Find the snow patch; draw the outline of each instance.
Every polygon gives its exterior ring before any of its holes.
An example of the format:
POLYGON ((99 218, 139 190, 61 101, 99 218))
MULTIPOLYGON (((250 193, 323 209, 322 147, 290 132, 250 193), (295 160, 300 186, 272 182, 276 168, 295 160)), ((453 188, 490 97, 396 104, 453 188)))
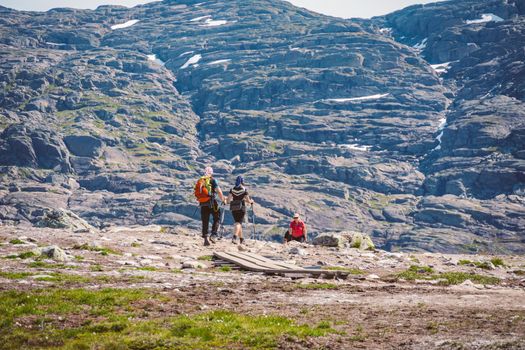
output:
POLYGON ((438 126, 438 131, 440 131, 444 129, 447 124, 447 119, 444 117, 439 120, 439 122, 440 122, 438 126))
POLYGON ((427 46, 427 44, 428 38, 423 39, 421 42, 420 42, 413 46, 413 48, 414 48, 418 50, 424 50, 427 46))
POLYGON ((205 15, 207 16, 203 16, 191 19, 190 22, 196 22, 204 19, 211 18, 211 15, 205 15))
POLYGON ((126 28, 130 27, 139 22, 139 20, 131 20, 124 23, 111 26, 112 31, 113 30, 126 28))
POLYGON ((160 65, 162 66, 166 65, 164 64, 166 63, 161 60, 157 58, 155 54, 150 54, 152 55, 147 55, 148 60, 151 61, 155 62, 155 63, 160 65))
POLYGON ((452 62, 447 62, 445 63, 444 63, 432 65, 431 66, 434 71, 439 74, 446 73, 450 68, 452 62))
POLYGON ((206 18, 205 24, 201 25, 202 26, 211 27, 224 25, 228 23, 228 21, 224 20, 213 20, 212 18, 208 18, 207 20, 206 18))
POLYGON ((197 66, 198 66, 197 64, 200 60, 203 57, 199 54, 197 54, 188 59, 186 63, 182 66, 181 65, 181 69, 185 69, 189 67, 190 65, 197 66))
POLYGON ((183 53, 178 56, 179 57, 180 57, 191 54, 192 53, 194 53, 194 51, 187 51, 183 53))
POLYGON ((45 43, 45 44, 55 46, 65 46, 68 44, 62 43, 46 42, 45 43))
POLYGON ((393 31, 393 30, 394 29, 386 27, 388 28, 380 28, 379 31, 381 34, 386 35, 391 35, 393 31))
POLYGON ((340 147, 355 151, 369 152, 372 147, 373 146, 370 146, 356 144, 341 144, 340 147))
POLYGON ((379 99, 383 98, 391 94, 387 93, 385 94, 380 94, 365 96, 353 98, 349 98, 331 99, 327 99, 324 101, 340 103, 356 101, 361 101, 379 99))
POLYGON ((231 62, 231 59, 223 59, 214 61, 208 63, 208 65, 213 65, 227 63, 231 62))
POLYGON ((468 20, 464 23, 469 24, 475 24, 491 22, 500 22, 504 21, 504 19, 498 16, 491 13, 487 13, 489 14, 482 14, 481 18, 480 19, 472 20, 468 20))

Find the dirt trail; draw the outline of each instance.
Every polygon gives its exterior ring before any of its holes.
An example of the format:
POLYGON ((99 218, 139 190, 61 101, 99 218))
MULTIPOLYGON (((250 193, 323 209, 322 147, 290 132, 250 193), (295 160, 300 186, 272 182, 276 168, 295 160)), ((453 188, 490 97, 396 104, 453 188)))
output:
POLYGON ((441 254, 415 254, 361 251, 345 248, 339 249, 296 244, 286 246, 275 243, 249 241, 243 249, 266 256, 277 258, 303 266, 323 265, 354 270, 347 280, 334 280, 273 276, 235 271, 223 271, 214 267, 209 257, 214 251, 237 250, 237 246, 225 239, 210 247, 203 247, 197 233, 180 229, 167 230, 159 227, 115 228, 105 232, 77 233, 60 230, 2 227, 0 231, 0 256, 4 257, 0 271, 0 290, 30 290, 52 288, 146 288, 166 297, 162 304, 147 305, 148 318, 224 309, 252 315, 277 314, 292 318, 298 322, 312 324, 328 320, 340 334, 302 340, 283 338, 280 342, 280 349, 345 349, 358 348, 381 349, 525 349, 525 257, 501 256, 504 265, 487 270, 460 261, 484 262, 496 258, 491 256, 464 256, 441 254), (397 275, 415 265, 431 268, 434 274, 465 272, 497 280, 496 284, 480 284, 469 280, 455 285, 443 285, 443 278, 406 280, 397 275), (24 259, 14 257, 38 247, 56 245, 70 254, 70 259, 62 262, 32 257, 24 259), (66 280, 56 281, 37 278, 55 274, 68 275, 66 280), (28 273, 22 278, 9 277, 9 273, 28 273), (192 264, 201 266, 197 268, 181 268, 192 264))

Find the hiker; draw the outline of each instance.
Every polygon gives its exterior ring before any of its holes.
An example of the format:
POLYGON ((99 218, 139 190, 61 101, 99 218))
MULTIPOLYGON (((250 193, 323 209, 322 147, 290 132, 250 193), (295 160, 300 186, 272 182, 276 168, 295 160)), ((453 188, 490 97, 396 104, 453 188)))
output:
POLYGON ((292 221, 288 230, 285 235, 284 240, 285 244, 293 240, 300 242, 307 242, 307 231, 306 224, 300 219, 300 215, 297 213, 295 213, 292 221))
POLYGON ((214 238, 217 234, 220 222, 220 207, 216 197, 217 193, 221 202, 225 202, 225 198, 217 181, 213 176, 213 171, 212 167, 206 167, 204 176, 200 177, 195 186, 195 195, 199 203, 201 211, 202 231, 202 236, 204 240, 204 245, 209 246, 210 242, 215 243, 214 238), (210 215, 214 216, 213 217, 212 231, 211 236, 208 237, 210 215))
POLYGON ((234 221, 234 231, 232 239, 232 243, 236 243, 238 237, 240 244, 244 244, 244 240, 242 230, 242 223, 244 219, 247 209, 246 210, 247 204, 253 205, 254 201, 250 197, 247 190, 244 186, 244 181, 243 177, 239 175, 236 179, 235 186, 230 191, 227 199, 227 203, 230 203, 230 208, 234 221))

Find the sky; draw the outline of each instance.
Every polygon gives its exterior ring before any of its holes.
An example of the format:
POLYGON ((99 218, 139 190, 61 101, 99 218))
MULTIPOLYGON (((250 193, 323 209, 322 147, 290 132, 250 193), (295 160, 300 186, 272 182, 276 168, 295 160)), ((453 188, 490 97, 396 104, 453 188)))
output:
MULTIPOLYGON (((313 11, 339 17, 349 18, 354 17, 368 18, 375 16, 383 15, 410 5, 422 3, 428 3, 438 1, 436 0, 288 0, 295 5, 306 8, 313 11)), ((129 7, 153 1, 151 0, 0 0, 0 5, 21 10, 46 11, 51 8, 60 7, 89 8, 93 9, 100 5, 105 4, 123 5, 129 7)))

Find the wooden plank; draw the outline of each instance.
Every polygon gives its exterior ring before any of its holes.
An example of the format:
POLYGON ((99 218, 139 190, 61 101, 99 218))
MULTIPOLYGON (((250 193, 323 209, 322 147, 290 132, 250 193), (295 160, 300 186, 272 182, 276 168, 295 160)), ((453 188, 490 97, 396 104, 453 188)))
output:
POLYGON ((260 266, 264 268, 273 269, 285 269, 277 264, 276 264, 271 261, 266 261, 262 259, 255 257, 251 256, 238 252, 226 252, 230 255, 240 259, 243 259, 252 263, 260 266))
POLYGON ((282 261, 278 261, 274 260, 255 254, 247 252, 239 252, 238 254, 240 255, 252 257, 252 258, 257 259, 263 262, 268 262, 286 269, 295 269, 299 268, 298 266, 286 263, 282 261))
POLYGON ((247 270, 257 272, 264 272, 269 269, 267 269, 256 264, 254 264, 250 262, 243 259, 237 258, 227 253, 223 252, 215 252, 214 255, 223 260, 231 262, 247 270))
POLYGON ((214 255, 219 258, 223 260, 229 261, 236 264, 241 267, 247 270, 255 272, 259 272, 281 274, 303 274, 335 276, 343 276, 349 274, 339 271, 328 271, 324 270, 296 268, 297 269, 273 268, 265 267, 259 264, 253 262, 245 258, 239 257, 234 254, 227 252, 215 252, 214 255))

